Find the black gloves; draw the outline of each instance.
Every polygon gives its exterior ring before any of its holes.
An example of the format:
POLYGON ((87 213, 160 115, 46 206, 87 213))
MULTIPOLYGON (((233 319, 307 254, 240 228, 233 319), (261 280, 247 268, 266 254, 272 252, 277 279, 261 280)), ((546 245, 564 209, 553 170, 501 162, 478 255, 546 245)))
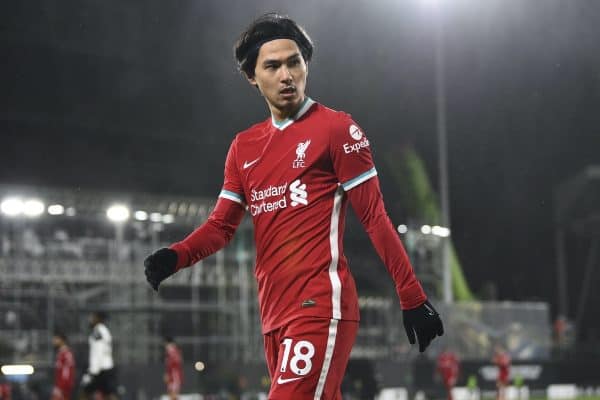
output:
POLYGON ((161 248, 146 258, 144 262, 146 279, 156 292, 160 284, 163 280, 175 273, 177 262, 177 254, 174 250, 167 248, 161 248))
POLYGON ((437 336, 442 336, 444 332, 443 325, 439 315, 428 300, 423 304, 416 308, 408 310, 403 310, 403 322, 410 344, 415 344, 415 335, 418 340, 420 352, 424 352, 432 340, 437 336))

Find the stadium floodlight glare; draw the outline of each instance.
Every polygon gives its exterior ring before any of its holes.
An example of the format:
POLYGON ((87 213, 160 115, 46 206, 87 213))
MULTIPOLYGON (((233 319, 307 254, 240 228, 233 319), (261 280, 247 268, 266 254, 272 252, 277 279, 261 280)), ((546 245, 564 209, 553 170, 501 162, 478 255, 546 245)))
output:
POLYGON ((130 215, 129 209, 125 205, 119 204, 115 204, 107 209, 106 214, 109 220, 116 222, 123 222, 129 219, 130 215))
POLYGON ((446 227, 438 226, 437 225, 432 227, 431 232, 434 235, 441 237, 449 237, 450 235, 450 229, 446 227))
POLYGON ((44 211, 45 207, 44 203, 37 199, 29 199, 23 203, 23 212, 25 216, 30 217, 37 217, 41 215, 44 211))
POLYGON ((49 206, 48 206, 47 210, 48 214, 53 215, 60 215, 64 214, 65 210, 64 206, 63 206, 59 204, 53 204, 49 206))
POLYGON ((162 215, 160 213, 156 212, 150 214, 150 220, 153 222, 161 222, 162 220, 162 215))
POLYGON ((432 230, 431 226, 429 225, 423 225, 421 228, 421 232, 426 235, 431 234, 432 230))
POLYGON ((0 369, 1 373, 5 375, 30 375, 34 373, 34 367, 30 365, 3 365, 0 369))
POLYGON ((402 224, 398 226, 397 229, 400 234, 404 234, 407 233, 408 229, 407 225, 403 224, 402 224))
POLYGON ((169 224, 174 222, 174 216, 170 214, 166 214, 162 216, 162 222, 165 224, 169 224))
POLYGON ((20 215, 23 211, 24 205, 23 201, 19 198, 8 198, 3 200, 0 206, 0 211, 6 215, 12 217, 20 215))
POLYGON ((135 211, 134 216, 135 219, 139 221, 146 221, 148 218, 148 213, 144 211, 138 210, 139 211, 135 211))
POLYGON ((195 364, 195 370, 199 372, 200 372, 204 371, 205 367, 205 364, 201 361, 197 361, 195 364))

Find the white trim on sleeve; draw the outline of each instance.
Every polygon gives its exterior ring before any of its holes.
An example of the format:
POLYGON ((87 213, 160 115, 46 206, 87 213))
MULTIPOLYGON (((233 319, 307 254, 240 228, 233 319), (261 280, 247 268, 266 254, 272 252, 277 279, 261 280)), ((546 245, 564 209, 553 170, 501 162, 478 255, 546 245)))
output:
POLYGON ((371 178, 377 175, 377 172, 375 167, 374 167, 369 170, 343 183, 340 183, 345 192, 357 186, 371 178))
POLYGON ((223 189, 222 189, 219 195, 220 198, 224 198, 238 203, 242 205, 244 205, 244 201, 241 195, 238 194, 234 192, 223 189))

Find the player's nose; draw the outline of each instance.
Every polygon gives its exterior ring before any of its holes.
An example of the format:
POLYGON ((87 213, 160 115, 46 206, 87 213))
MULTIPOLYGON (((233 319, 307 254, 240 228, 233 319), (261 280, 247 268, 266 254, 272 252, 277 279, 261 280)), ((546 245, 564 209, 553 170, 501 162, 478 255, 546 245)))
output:
POLYGON ((291 73, 289 69, 285 66, 282 66, 281 71, 281 82, 287 83, 292 82, 293 78, 291 73))

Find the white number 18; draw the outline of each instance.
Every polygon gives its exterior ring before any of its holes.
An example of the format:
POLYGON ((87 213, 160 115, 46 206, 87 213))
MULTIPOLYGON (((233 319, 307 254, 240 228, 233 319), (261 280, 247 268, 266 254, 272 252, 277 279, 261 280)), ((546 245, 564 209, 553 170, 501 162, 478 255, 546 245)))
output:
MULTIPOLYGON (((295 345, 293 349, 294 354, 289 363, 290 368, 293 373, 297 375, 303 376, 308 374, 312 367, 312 363, 311 359, 315 353, 315 347, 311 342, 304 340, 300 340, 295 345), (300 368, 298 364, 300 360, 304 362, 304 367, 300 368)), ((285 372, 287 368, 288 360, 293 341, 290 337, 283 340, 284 350, 280 371, 285 372)))

